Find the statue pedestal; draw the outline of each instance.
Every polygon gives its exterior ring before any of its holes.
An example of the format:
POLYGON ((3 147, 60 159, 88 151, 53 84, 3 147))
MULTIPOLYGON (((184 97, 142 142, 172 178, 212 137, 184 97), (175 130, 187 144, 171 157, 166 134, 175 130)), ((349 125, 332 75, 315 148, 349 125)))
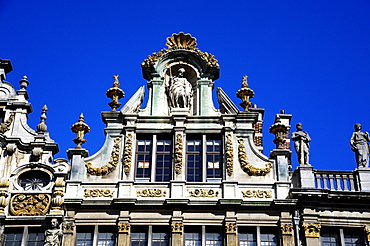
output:
POLYGON ((293 185, 298 188, 315 188, 315 181, 314 177, 313 166, 309 165, 301 165, 297 167, 298 168, 294 171, 293 178, 293 185))
POLYGON ((359 185, 358 183, 359 187, 358 188, 362 191, 370 192, 370 168, 359 168, 354 172, 357 172, 358 179, 359 185))

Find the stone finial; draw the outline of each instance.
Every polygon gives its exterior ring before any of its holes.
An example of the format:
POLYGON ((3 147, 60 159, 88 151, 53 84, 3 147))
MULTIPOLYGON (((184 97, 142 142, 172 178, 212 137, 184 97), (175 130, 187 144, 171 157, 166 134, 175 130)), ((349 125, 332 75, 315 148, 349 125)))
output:
POLYGON ((116 111, 116 109, 122 104, 118 102, 119 99, 124 97, 125 94, 123 90, 119 88, 119 81, 118 79, 119 75, 114 75, 113 78, 114 78, 113 87, 109 89, 106 93, 107 97, 111 98, 113 100, 108 104, 112 109, 112 111, 116 111))
POLYGON ((71 128, 72 132, 76 133, 76 139, 72 140, 78 145, 74 148, 79 149, 83 148, 80 146, 88 140, 86 140, 84 138, 84 134, 88 133, 90 131, 90 127, 85 123, 84 122, 84 117, 82 113, 81 114, 77 123, 73 124, 71 128))
POLYGON ((28 82, 27 78, 28 80, 27 76, 23 76, 22 80, 19 81, 21 89, 22 90, 26 90, 29 84, 29 80, 28 82))
POLYGON ((286 140, 283 137, 283 135, 287 133, 288 129, 289 128, 285 125, 281 123, 281 120, 279 114, 276 118, 275 122, 269 129, 270 133, 274 134, 275 135, 275 139, 272 141, 276 144, 276 148, 279 149, 283 149, 283 144, 284 144, 286 140))
POLYGON ((40 117, 40 122, 37 126, 37 131, 41 133, 47 131, 47 125, 45 123, 46 118, 47 120, 46 114, 48 109, 46 105, 44 105, 42 109, 42 113, 40 117))
POLYGON ((244 110, 244 112, 248 112, 249 111, 248 109, 252 104, 253 103, 249 102, 249 99, 254 97, 254 92, 252 89, 248 88, 248 76, 244 75, 242 79, 242 88, 237 91, 236 96, 242 100, 242 103, 240 103, 240 106, 242 106, 244 110))

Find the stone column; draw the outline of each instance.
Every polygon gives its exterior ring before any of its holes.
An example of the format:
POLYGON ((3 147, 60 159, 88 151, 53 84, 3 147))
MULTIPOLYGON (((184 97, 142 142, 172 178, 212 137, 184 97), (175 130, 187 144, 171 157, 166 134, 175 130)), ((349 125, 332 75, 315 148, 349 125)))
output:
POLYGON ((306 244, 308 246, 316 246, 320 245, 320 235, 321 225, 316 223, 303 223, 302 226, 304 230, 305 234, 306 244))
POLYGON ((226 241, 226 246, 237 246, 238 244, 236 231, 237 226, 235 222, 230 222, 232 223, 225 223, 226 241))
POLYGON ((118 225, 117 245, 118 246, 129 246, 130 244, 130 233, 129 235, 130 229, 130 224, 125 222, 119 222, 118 225))
POLYGON ((173 222, 171 223, 172 237, 172 246, 176 246, 183 245, 183 223, 181 222, 173 222))
POLYGON ((63 236, 62 245, 65 246, 74 246, 75 244, 75 223, 72 221, 66 221, 62 224, 63 232, 63 236))
POLYGON ((295 245, 294 240, 294 236, 293 232, 294 232, 292 224, 281 224, 280 227, 281 230, 282 246, 293 246, 295 245))

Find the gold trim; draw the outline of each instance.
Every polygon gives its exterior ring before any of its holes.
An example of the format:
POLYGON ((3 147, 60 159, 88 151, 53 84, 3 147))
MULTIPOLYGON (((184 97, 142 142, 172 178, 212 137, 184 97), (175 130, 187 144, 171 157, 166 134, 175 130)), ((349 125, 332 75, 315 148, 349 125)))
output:
POLYGON ((106 93, 106 96, 112 99, 113 100, 109 103, 107 104, 113 109, 110 111, 116 111, 116 109, 122 104, 118 102, 119 99, 124 97, 125 94, 123 90, 119 88, 120 84, 118 79, 119 75, 115 75, 114 77, 113 75, 114 80, 113 87, 109 89, 106 93))
POLYGON ((231 176, 233 173, 233 156, 234 158, 233 152, 233 148, 232 135, 230 134, 227 135, 226 148, 226 152, 225 154, 226 158, 226 162, 227 172, 228 176, 231 176))
POLYGON ((181 174, 182 170, 183 154, 183 138, 181 134, 177 134, 176 138, 175 151, 175 171, 177 175, 181 174))
POLYGON ((182 233, 183 231, 183 223, 171 223, 172 234, 173 233, 182 233))
POLYGON ((236 229, 237 227, 236 223, 226 223, 225 226, 225 230, 226 234, 234 234, 236 233, 236 229))
POLYGON ((280 228, 283 235, 293 235, 293 225, 291 224, 281 224, 280 228))
POLYGON ((122 223, 118 223, 118 233, 129 233, 130 229, 130 224, 128 223, 124 223, 120 222, 122 223))
POLYGON ((93 167, 91 162, 87 162, 85 165, 87 169, 87 173, 89 173, 91 175, 102 176, 107 175, 115 170, 117 166, 119 161, 120 141, 121 140, 118 136, 114 141, 113 149, 111 153, 110 161, 106 164, 100 167, 93 167))
POLYGON ((240 138, 237 140, 239 144, 238 147, 238 156, 241 167, 243 170, 245 172, 251 176, 265 176, 269 173, 270 173, 272 167, 272 163, 266 163, 265 168, 259 168, 252 166, 248 160, 244 144, 244 140, 241 138, 240 138))
POLYGON ((115 192, 109 189, 85 189, 84 192, 84 197, 113 197, 113 194, 115 192))
POLYGON ((368 242, 370 242, 370 226, 365 225, 364 228, 364 229, 368 242))
POLYGON ((316 238, 320 237, 321 224, 311 223, 303 223, 302 226, 305 232, 305 236, 308 237, 312 237, 316 238))
POLYGON ((74 230, 75 224, 74 222, 64 222, 62 226, 63 230, 63 234, 73 234, 74 230))
POLYGON ((125 148, 123 159, 124 159, 123 164, 124 162, 124 173, 127 175, 129 175, 131 167, 132 157, 132 134, 127 134, 125 148))
POLYGON ((140 190, 137 190, 137 196, 140 197, 165 197, 166 195, 166 191, 161 189, 144 189, 140 190))
POLYGON ((272 191, 264 190, 245 190, 247 191, 242 191, 243 197, 252 198, 272 198, 272 191))
POLYGON ((46 215, 49 209, 51 202, 51 196, 48 194, 16 194, 11 198, 10 207, 10 213, 15 216, 35 216, 46 215))
POLYGON ((214 190, 215 189, 195 189, 191 191, 189 191, 190 198, 191 197, 218 197, 219 192, 214 190))

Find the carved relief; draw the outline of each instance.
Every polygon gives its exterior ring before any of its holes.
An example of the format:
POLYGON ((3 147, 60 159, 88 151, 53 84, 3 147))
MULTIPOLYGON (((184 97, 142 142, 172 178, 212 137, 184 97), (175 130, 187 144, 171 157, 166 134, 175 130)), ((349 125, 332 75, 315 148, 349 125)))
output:
POLYGON ((75 225, 74 222, 64 222, 62 226, 63 230, 63 234, 73 234, 75 225))
POLYGON ((320 237, 320 232, 321 226, 320 224, 312 223, 303 223, 302 226, 304 229, 306 238, 307 237, 320 237))
POLYGON ((272 191, 264 190, 245 190, 247 191, 242 191, 243 197, 252 198, 272 198, 272 191))
POLYGON ((64 202, 64 198, 63 200, 65 189, 65 182, 63 177, 57 177, 56 181, 55 182, 55 189, 53 193, 52 204, 52 209, 51 213, 56 214, 61 214, 61 207, 64 202))
POLYGON ((87 169, 87 173, 92 174, 90 175, 102 176, 107 175, 115 170, 118 164, 119 159, 120 143, 121 140, 118 136, 114 141, 113 149, 111 153, 110 161, 106 164, 100 167, 93 167, 91 162, 86 163, 85 165, 87 169))
POLYGON ((266 167, 264 168, 259 168, 252 166, 248 160, 244 144, 244 140, 241 138, 239 138, 238 141, 239 145, 238 146, 238 156, 241 167, 243 170, 245 172, 251 176, 264 176, 268 174, 271 171, 272 165, 271 163, 266 163, 266 167))
POLYGON ((165 197, 167 192, 161 189, 143 189, 141 190, 137 190, 137 196, 140 197, 165 197))
POLYGON ((234 223, 226 223, 225 226, 225 230, 227 234, 235 234, 236 232, 237 225, 234 223))
POLYGON ((33 216, 46 215, 49 209, 51 202, 51 196, 48 194, 16 194, 11 198, 10 209, 10 213, 15 216, 33 216))
POLYGON ((172 223, 171 226, 172 232, 175 233, 182 233, 183 228, 183 224, 181 223, 172 223))
POLYGON ((233 146, 231 133, 227 135, 226 148, 226 163, 227 173, 230 177, 232 175, 233 171, 233 146))
POLYGON ((364 230, 366 234, 368 242, 370 242, 370 226, 367 226, 367 224, 364 228, 364 230))
POLYGON ((182 170, 183 152, 183 139, 181 134, 177 134, 176 138, 175 151, 175 171, 177 175, 181 174, 182 170))
POLYGON ((130 229, 130 224, 128 223, 118 223, 118 233, 129 233, 130 229))
POLYGON ((124 173, 127 175, 129 175, 131 167, 132 155, 132 134, 128 134, 126 138, 126 142, 125 147, 123 159, 125 160, 123 162, 124 166, 124 173))
POLYGON ((218 197, 219 192, 212 189, 195 189, 191 191, 189 191, 189 195, 192 197, 218 197))
POLYGON ((8 197, 8 193, 5 191, 0 191, 0 215, 3 214, 1 215, 5 214, 4 211, 5 207, 7 206, 9 202, 7 198, 8 197))
POLYGON ((13 121, 14 121, 15 113, 13 112, 11 112, 9 118, 4 122, 0 124, 0 133, 4 133, 3 134, 10 130, 10 127, 13 121))
POLYGON ((26 152, 27 151, 22 151, 18 149, 16 151, 16 166, 18 167, 21 160, 24 159, 24 155, 26 152))
POLYGON ((293 235, 293 225, 291 224, 281 224, 281 231, 283 235, 293 235))
POLYGON ((113 195, 114 191, 112 191, 109 189, 85 189, 84 192, 84 197, 113 197, 113 195))

